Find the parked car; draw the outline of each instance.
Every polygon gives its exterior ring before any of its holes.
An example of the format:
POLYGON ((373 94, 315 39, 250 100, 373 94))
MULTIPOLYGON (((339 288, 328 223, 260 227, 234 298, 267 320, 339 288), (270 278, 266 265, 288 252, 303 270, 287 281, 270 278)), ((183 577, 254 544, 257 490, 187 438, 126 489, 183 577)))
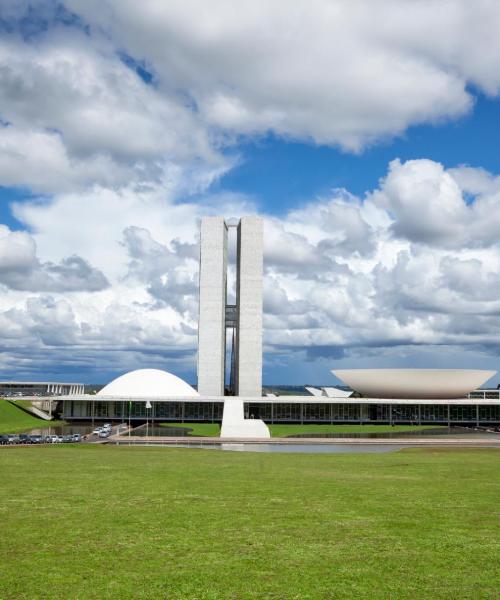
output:
POLYGON ((15 444, 19 442, 19 436, 15 434, 7 434, 8 442, 8 444, 15 444))
POLYGON ((109 431, 103 430, 99 433, 99 437, 101 438, 105 438, 109 437, 110 433, 109 431))
POLYGON ((48 438, 49 443, 58 443, 59 439, 60 438, 56 435, 49 435, 48 438))
POLYGON ((82 440, 82 436, 80 434, 76 433, 71 436, 74 443, 75 442, 81 442, 82 440))
POLYGON ((99 435, 101 433, 102 429, 101 427, 97 427, 99 428, 95 428, 92 432, 93 435, 99 435))
POLYGON ((72 443, 73 441, 73 436, 69 434, 63 436, 62 441, 65 443, 72 443))
POLYGON ((34 444, 38 444, 43 443, 43 436, 39 434, 34 434, 29 436, 30 440, 30 443, 34 444))
POLYGON ((31 443, 28 435, 26 434, 21 434, 23 433, 19 434, 19 443, 26 444, 31 443))
POLYGON ((0 435, 0 445, 7 445, 8 443, 8 436, 6 435, 0 435))

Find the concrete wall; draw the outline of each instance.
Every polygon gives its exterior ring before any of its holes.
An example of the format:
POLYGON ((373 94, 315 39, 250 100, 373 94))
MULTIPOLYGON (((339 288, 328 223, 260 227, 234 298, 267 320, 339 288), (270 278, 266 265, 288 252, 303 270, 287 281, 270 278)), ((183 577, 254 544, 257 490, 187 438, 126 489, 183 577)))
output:
POLYGON ((238 229, 237 294, 238 323, 236 337, 236 362, 235 385, 236 395, 245 396, 262 396, 262 298, 263 276, 263 223, 262 218, 255 216, 246 216, 241 219, 238 229))
POLYGON ((225 317, 226 295, 227 261, 227 229, 223 217, 203 217, 201 224, 200 257, 198 353, 198 390, 200 394, 211 396, 224 396, 225 359, 225 317))

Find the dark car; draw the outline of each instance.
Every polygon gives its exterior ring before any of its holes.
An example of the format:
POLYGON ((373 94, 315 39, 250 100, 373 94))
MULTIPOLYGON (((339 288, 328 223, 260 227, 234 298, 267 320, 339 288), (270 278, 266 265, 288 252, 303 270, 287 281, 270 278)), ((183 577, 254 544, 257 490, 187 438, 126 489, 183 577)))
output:
POLYGON ((38 444, 43 443, 43 436, 39 434, 34 434, 29 436, 30 442, 30 443, 34 444, 38 444))
POLYGON ((73 441, 73 436, 68 434, 63 436, 62 441, 65 443, 72 443, 73 441))
POLYGON ((8 440, 8 436, 6 435, 0 435, 0 445, 7 445, 9 443, 8 440))
POLYGON ((31 443, 29 436, 30 435, 24 434, 19 434, 19 443, 26 444, 31 443))

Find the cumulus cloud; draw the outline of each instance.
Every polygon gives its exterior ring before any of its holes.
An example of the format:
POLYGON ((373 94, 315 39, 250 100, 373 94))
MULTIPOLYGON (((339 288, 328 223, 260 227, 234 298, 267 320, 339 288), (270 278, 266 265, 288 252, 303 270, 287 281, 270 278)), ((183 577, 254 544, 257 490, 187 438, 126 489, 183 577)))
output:
MULTIPOLYGON (((0 328, 5 345, 0 350, 0 371, 29 373, 42 364, 48 374, 53 364, 102 376, 95 361, 114 370, 171 363, 179 373, 193 373, 196 342, 199 219, 206 214, 241 215, 257 212, 253 200, 239 194, 212 194, 211 185, 239 159, 228 154, 242 138, 271 134, 358 151, 420 123, 438 123, 468 113, 478 92, 496 97, 500 90, 500 7, 486 0, 472 3, 461 0, 419 2, 295 0, 286 4, 257 1, 251 3, 182 1, 78 0, 3 0, 0 17, 0 185, 29 187, 31 199, 16 203, 11 210, 26 232, 0 227, 0 328)), ((337 360, 364 352, 376 361, 383 352, 405 352, 414 345, 467 345, 476 349, 499 348, 500 176, 468 165, 449 169, 432 160, 392 161, 378 186, 361 198, 339 188, 279 217, 266 216, 264 313, 266 353, 286 363, 292 354, 303 358, 337 360)))
POLYGON ((453 247, 486 247, 496 243, 498 239, 497 231, 500 226, 500 213, 498 209, 500 198, 500 181, 481 169, 461 168, 447 170, 440 164, 431 160, 409 160, 403 164, 398 159, 391 162, 388 175, 384 179, 381 186, 370 196, 373 203, 387 210, 393 221, 390 229, 396 237, 432 246, 453 247))
POLYGON ((8 227, 0 224, 0 283, 9 288, 15 290, 46 292, 97 291, 104 289, 109 286, 109 282, 101 271, 91 266, 83 259, 76 255, 63 258, 59 263, 45 262, 40 262, 36 254, 36 245, 32 236, 25 232, 10 231, 8 227))
MULTIPOLYGON (((414 346, 459 345, 483 349, 500 347, 500 277, 500 246, 482 207, 490 207, 490 221, 495 222, 500 203, 495 175, 469 168, 449 169, 425 159, 391 163, 379 187, 360 198, 338 190, 280 218, 265 217, 265 271, 264 304, 265 349, 272 361, 288 360, 293 355, 312 360, 341 360, 379 347, 379 355, 414 346)), ((11 231, 4 227, 0 239, 0 271, 3 283, 9 287, 0 302, 0 322, 12 352, 19 356, 19 339, 33 349, 70 343, 84 365, 87 356, 108 352, 126 365, 133 355, 137 364, 161 364, 161 356, 192 375, 196 348, 199 218, 205 214, 241 215, 256 209, 240 198, 220 198, 212 205, 167 202, 156 190, 137 195, 126 191, 62 195, 52 202, 27 201, 15 211, 34 233, 11 231), (89 266, 105 264, 109 287, 101 284, 103 277, 89 266), (71 246, 81 258, 54 259, 71 246), (24 291, 36 289, 43 294, 34 297, 24 291)))
POLYGON ((124 230, 124 244, 131 259, 126 277, 147 285, 147 291, 159 305, 170 306, 186 317, 185 313, 189 312, 189 321, 194 322, 197 317, 197 295, 198 283, 197 260, 199 252, 197 244, 181 243, 177 240, 172 240, 171 249, 153 239, 148 230, 130 226, 124 230))
POLYGON ((498 71, 500 8, 487 0, 472 4, 463 0, 451 0, 444 11, 439 1, 401 3, 390 0, 349 3, 342 0, 295 0, 286 4, 257 1, 237 6, 226 0, 204 3, 199 0, 145 1, 118 0, 8 1, 0 7, 1 34, 0 43, 0 178, 3 185, 23 185, 43 193, 68 192, 94 185, 114 187, 168 182, 174 166, 186 182, 210 183, 234 163, 223 151, 241 137, 273 133, 280 136, 336 146, 356 152, 377 141, 403 132, 411 125, 452 119, 471 110, 474 90, 497 96, 500 86, 498 71), (488 53, 482 51, 488 39, 488 53))
POLYGON ((174 90, 160 92, 141 78, 139 74, 122 60, 116 48, 99 35, 90 36, 78 28, 58 24, 27 41, 13 31, 0 37, 0 118, 3 125, 0 129, 0 177, 4 185, 23 185, 44 193, 71 191, 94 184, 117 187, 134 183, 165 182, 173 165, 190 172, 193 165, 199 165, 200 175, 215 176, 226 169, 230 163, 219 154, 210 138, 208 128, 174 90))
POLYGON ((257 134, 272 131, 279 135, 340 146, 355 151, 379 138, 402 133, 409 125, 455 117, 468 111, 474 102, 469 88, 473 86, 495 96, 500 88, 497 65, 500 49, 497 32, 500 22, 500 8, 487 0, 474 3, 458 0, 447 2, 445 9, 440 1, 399 3, 393 0, 354 2, 318 0, 296 0, 283 4, 259 0, 241 5, 222 0, 208 4, 195 0, 173 0, 166 4, 158 0, 147 0, 139 5, 131 0, 69 0, 64 4, 94 27, 103 29, 121 47, 150 66, 162 91, 172 85, 188 92, 203 119, 226 134, 257 134), (484 41, 488 39, 488 54, 484 53, 484 41))

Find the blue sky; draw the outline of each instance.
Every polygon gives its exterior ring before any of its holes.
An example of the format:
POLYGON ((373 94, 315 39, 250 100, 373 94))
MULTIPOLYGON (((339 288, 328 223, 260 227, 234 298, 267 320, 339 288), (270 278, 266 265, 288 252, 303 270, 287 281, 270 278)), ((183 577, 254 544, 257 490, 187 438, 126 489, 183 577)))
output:
POLYGON ((446 167, 465 165, 482 168, 494 173, 500 172, 500 154, 497 148, 497 141, 500 137, 500 104, 498 100, 479 95, 470 113, 456 120, 436 124, 411 127, 402 136, 375 144, 358 154, 344 152, 332 147, 303 143, 271 136, 237 145, 237 150, 242 162, 216 183, 215 189, 235 191, 253 196, 262 210, 277 215, 310 202, 312 198, 326 196, 334 188, 345 188, 354 194, 361 196, 376 187, 380 178, 385 176, 388 163, 395 158, 406 160, 428 158, 441 163, 446 167))
MULTIPOLYGON (((500 172, 500 155, 497 150, 496 140, 500 138, 500 104, 498 100, 479 95, 470 113, 458 119, 436 124, 411 127, 401 136, 375 144, 359 153, 351 153, 331 147, 279 138, 273 135, 263 136, 242 142, 227 151, 228 155, 238 156, 237 164, 210 187, 212 192, 234 192, 247 195, 255 200, 260 210, 273 215, 279 215, 306 204, 316 197, 327 196, 333 188, 345 188, 354 194, 361 196, 376 187, 380 178, 385 175, 388 163, 395 158, 405 160, 428 158, 441 163, 446 167, 465 165, 482 168, 494 173, 500 172)), ((0 187, 0 221, 13 229, 19 229, 24 227, 12 214, 11 203, 31 199, 33 195, 29 188, 15 187, 0 187)))
POLYGON ((500 158, 496 147, 500 132, 500 7, 482 0, 476 4, 452 0, 443 11, 439 2, 360 1, 358 9, 338 0, 292 0, 286 8, 260 0, 235 11, 222 2, 151 0, 143 5, 127 0, 5 0, 0 8, 0 328, 0 378, 55 379, 101 382, 135 367, 161 367, 196 381, 197 241, 199 219, 205 214, 242 215, 252 211, 264 215, 266 228, 264 313, 265 383, 333 383, 330 371, 334 367, 404 366, 496 368, 500 347, 500 158))

